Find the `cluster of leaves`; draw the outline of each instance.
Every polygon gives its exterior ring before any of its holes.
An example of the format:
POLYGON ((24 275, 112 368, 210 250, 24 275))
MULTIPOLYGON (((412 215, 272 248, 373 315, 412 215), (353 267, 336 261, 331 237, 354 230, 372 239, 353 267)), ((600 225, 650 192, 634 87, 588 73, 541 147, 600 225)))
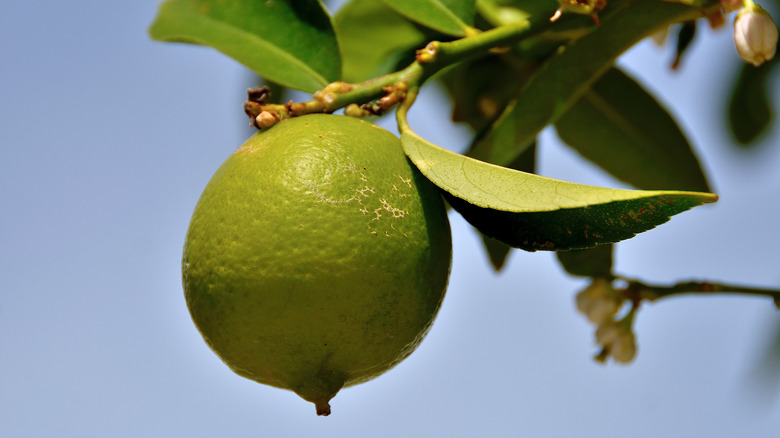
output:
MULTIPOLYGON (((269 83, 313 93, 338 80, 360 85, 415 63, 415 51, 430 41, 467 41, 481 32, 524 21, 543 24, 545 29, 502 48, 486 48, 430 75, 452 96, 454 119, 473 127, 474 137, 469 150, 464 156, 439 147, 416 135, 405 118, 408 105, 399 111, 399 125, 406 154, 428 178, 440 187, 451 206, 485 235, 485 244, 495 267, 500 269, 511 246, 529 250, 575 250, 617 242, 661 224, 675 214, 715 200, 693 149, 672 116, 639 83, 615 66, 615 59, 641 39, 683 21, 688 32, 704 10, 717 11, 717 0, 700 0, 686 4, 662 1, 612 0, 598 15, 598 26, 590 15, 548 23, 560 3, 554 0, 350 0, 332 18, 321 1, 169 0, 163 3, 150 31, 153 39, 211 46, 247 66, 269 83), (615 177, 640 190, 621 190, 592 187, 544 178, 533 173, 537 134, 552 123, 565 144, 615 177)), ((772 117, 759 76, 765 78, 773 63, 758 70, 747 67, 731 102, 737 137, 748 143, 757 137, 772 117), (757 112, 762 116, 749 116, 750 124, 740 119, 757 112)), ((564 267, 574 275, 601 276, 611 268, 611 250, 591 254, 599 259, 598 272, 589 269, 594 257, 560 255, 564 267)))

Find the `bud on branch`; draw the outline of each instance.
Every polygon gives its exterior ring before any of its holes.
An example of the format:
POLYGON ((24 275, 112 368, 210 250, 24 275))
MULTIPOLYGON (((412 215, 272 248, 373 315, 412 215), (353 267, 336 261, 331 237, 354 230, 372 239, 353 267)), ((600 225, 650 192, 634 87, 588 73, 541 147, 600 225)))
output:
POLYGON ((778 41, 778 29, 770 16, 762 7, 755 4, 751 1, 746 3, 745 7, 738 13, 734 25, 734 39, 738 54, 746 62, 758 66, 774 58, 778 41))

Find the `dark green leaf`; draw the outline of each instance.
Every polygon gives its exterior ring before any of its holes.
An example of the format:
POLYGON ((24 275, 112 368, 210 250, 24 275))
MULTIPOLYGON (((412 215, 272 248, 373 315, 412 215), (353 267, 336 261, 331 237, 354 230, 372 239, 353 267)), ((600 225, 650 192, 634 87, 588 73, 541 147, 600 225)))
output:
POLYGON ((504 24, 526 19, 531 16, 538 15, 542 13, 549 13, 561 5, 555 0, 538 0, 534 1, 522 0, 492 0, 490 1, 478 1, 477 6, 478 13, 494 26, 498 26, 504 24))
POLYGON ((758 394, 776 398, 780 387, 780 320, 775 319, 767 329, 763 330, 762 339, 758 340, 761 344, 759 357, 754 359, 755 363, 750 367, 747 382, 750 383, 758 394))
MULTIPOLYGON (((343 80, 350 82, 359 82, 394 71, 405 55, 425 45, 427 36, 409 21, 382 2, 375 0, 353 0, 339 10, 334 20, 342 52, 343 62, 343 80)), ((413 57, 407 60, 407 64, 413 61, 413 57)))
POLYGON ((488 237, 481 233, 483 245, 487 253, 492 266, 496 272, 499 272, 504 266, 512 247, 498 240, 488 237))
POLYGON ((661 105, 638 84, 618 69, 613 68, 607 71, 558 121, 555 126, 561 139, 585 157, 619 179, 639 188, 648 189, 666 189, 710 191, 704 173, 686 138, 674 120, 661 105))
POLYGON ((677 37, 677 42, 675 50, 676 51, 674 60, 672 64, 672 68, 673 70, 678 68, 687 50, 694 39, 696 34, 697 25, 695 20, 691 20, 681 24, 677 37))
POLYGON ((302 0, 293 2, 240 0, 227 1, 215 0, 168 0, 161 5, 156 19, 149 30, 151 37, 156 40, 206 45, 214 48, 238 61, 266 79, 284 86, 309 92, 313 92, 340 78, 341 63, 339 49, 330 18, 318 0, 302 0))
POLYGON ((600 245, 593 248, 556 252, 557 257, 563 267, 569 274, 577 276, 612 278, 613 253, 614 245, 608 244, 606 245, 600 245))
POLYGON ((475 0, 382 0, 388 5, 409 19, 435 30, 452 36, 465 36, 468 29, 473 26, 475 13, 475 0))
POLYGON ((516 100, 509 104, 493 125, 492 130, 474 147, 486 161, 499 164, 506 164, 525 149, 544 127, 556 121, 614 62, 618 56, 641 39, 671 23, 699 17, 699 10, 677 3, 657 1, 611 3, 600 15, 601 25, 549 58, 527 83, 516 100), (489 144, 484 153, 482 143, 489 144), (505 142, 507 138, 513 140, 509 143, 505 142))
POLYGON ((506 57, 491 56, 472 62, 463 62, 448 70, 439 77, 454 103, 453 120, 457 122, 465 122, 473 129, 478 132, 486 128, 488 124, 500 114, 512 96, 518 92, 524 77, 528 76, 530 67, 523 69, 519 59, 517 64, 509 65, 506 61, 506 57))
POLYGON ((771 124, 773 117, 772 103, 768 96, 767 86, 773 69, 780 63, 779 57, 758 67, 746 64, 741 67, 740 73, 731 95, 728 109, 729 123, 732 132, 737 141, 743 145, 749 145, 762 135, 771 124))
POLYGON ((421 138, 409 128, 404 111, 399 109, 398 117, 404 151, 410 159, 426 177, 443 190, 450 205, 463 215, 465 219, 484 234, 512 246, 528 250, 558 250, 583 248, 624 240, 667 221, 669 217, 698 205, 716 201, 717 195, 695 192, 622 190, 582 185, 544 177, 490 164, 443 149, 421 138))

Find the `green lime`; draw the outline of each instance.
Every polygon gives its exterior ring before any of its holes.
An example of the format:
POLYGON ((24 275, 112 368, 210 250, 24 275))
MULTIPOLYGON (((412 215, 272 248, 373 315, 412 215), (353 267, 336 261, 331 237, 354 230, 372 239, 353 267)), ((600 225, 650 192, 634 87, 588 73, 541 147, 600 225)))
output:
POLYGON ((230 156, 212 177, 195 208, 184 248, 183 279, 186 301, 193 319, 207 343, 235 373, 258 382, 291 390, 316 405, 318 415, 330 414, 329 400, 343 387, 367 381, 392 368, 415 349, 429 329, 444 296, 451 263, 451 235, 445 207, 438 190, 406 159, 397 137, 375 125, 351 117, 331 115, 309 115, 287 120, 256 134, 230 156))

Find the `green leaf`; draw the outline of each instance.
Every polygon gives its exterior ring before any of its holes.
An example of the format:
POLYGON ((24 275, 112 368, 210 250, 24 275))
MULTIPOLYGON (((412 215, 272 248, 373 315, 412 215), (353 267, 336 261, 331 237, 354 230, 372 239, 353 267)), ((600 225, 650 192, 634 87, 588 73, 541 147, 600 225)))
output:
POLYGON ((649 197, 693 198, 698 203, 713 202, 718 198, 715 194, 677 191, 648 191, 615 189, 577 184, 523 172, 484 162, 452 152, 426 141, 410 130, 402 129, 402 144, 407 155, 423 174, 441 188, 454 195, 480 207, 512 212, 546 212, 621 201, 645 200, 649 197))
POLYGON ((565 270, 570 274, 576 276, 612 278, 613 253, 614 245, 609 244, 607 245, 600 245, 593 248, 556 252, 556 256, 565 270))
POLYGON ((473 226, 489 237, 500 240, 508 245, 529 251, 544 250, 564 250, 588 248, 605 243, 612 243, 631 238, 638 234, 668 221, 671 216, 716 199, 693 193, 681 192, 677 194, 648 194, 645 198, 623 199, 611 202, 545 212, 517 213, 479 207, 446 193, 445 197, 453 208, 457 211, 473 226))
POLYGON ((558 134, 562 140, 585 157, 619 179, 639 188, 650 189, 672 189, 702 191, 709 191, 705 175, 686 138, 674 120, 663 107, 636 82, 618 69, 612 67, 555 123, 558 134))
POLYGON ((588 34, 576 40, 548 59, 528 82, 515 100, 507 106, 502 115, 494 123, 491 130, 474 147, 481 157, 489 162, 503 165, 509 162, 529 145, 544 127, 558 120, 569 108, 614 62, 619 55, 643 38, 671 23, 699 17, 700 10, 677 3, 658 1, 637 1, 631 2, 612 3, 599 14, 602 23, 588 34), (504 138, 513 138, 513 143, 505 143, 504 138))
POLYGON ((454 36, 465 36, 467 31, 474 24, 475 9, 474 0, 382 0, 388 5, 407 18, 437 31, 454 36))
POLYGON ((243 64, 266 79, 284 86, 309 92, 313 92, 340 78, 341 62, 337 41, 330 18, 318 0, 301 0, 293 2, 273 1, 235 0, 229 2, 218 0, 168 0, 161 5, 157 16, 149 31, 151 37, 156 40, 206 45, 214 48, 243 64))
POLYGON ((342 52, 343 62, 343 80, 350 82, 359 82, 397 70, 397 65, 405 60, 407 65, 414 60, 414 49, 424 46, 428 38, 424 32, 420 30, 411 22, 380 1, 374 0, 352 0, 339 10, 334 21, 342 52))
MULTIPOLYGON (((486 128, 490 122, 498 116, 511 98, 518 92, 523 77, 528 75, 516 65, 505 62, 506 57, 496 56, 489 56, 472 62, 463 62, 442 73, 439 79, 454 102, 453 120, 457 122, 465 122, 474 130, 478 132, 486 128)), ((514 64, 521 64, 520 59, 514 64)))
POLYGON ((694 39, 696 34, 697 24, 695 20, 690 20, 682 24, 678 32, 675 50, 676 51, 674 60, 671 67, 674 70, 678 68, 681 63, 683 58, 694 39))
POLYGON ((770 62, 764 64, 759 67, 744 64, 741 69, 730 98, 728 109, 729 125, 736 140, 742 145, 749 145, 762 135, 771 124, 773 117, 773 111, 767 89, 769 79, 772 77, 771 72, 780 62, 777 57, 770 62))
POLYGON ((561 5, 555 0, 538 0, 534 1, 522 0, 476 0, 477 13, 494 26, 510 23, 516 21, 524 20, 531 16, 538 15, 542 13, 548 13, 561 5))
POLYGON ((481 233, 483 245, 487 253, 493 269, 497 272, 501 271, 505 264, 512 247, 498 240, 489 237, 481 233))
POLYGON ((585 248, 626 239, 667 221, 673 215, 702 204, 717 201, 717 195, 695 192, 622 190, 582 185, 544 177, 490 164, 443 149, 421 138, 409 128, 404 111, 399 108, 398 116, 403 148, 408 157, 429 180, 442 189, 447 200, 470 223, 484 234, 512 246, 528 250, 557 250, 585 248))
POLYGON ((759 355, 753 359, 754 364, 748 369, 747 382, 751 384, 756 394, 767 395, 771 397, 775 397, 780 389, 780 320, 774 318, 768 328, 764 329, 760 341, 762 345, 759 349, 759 355))
MULTIPOLYGON (((483 244, 495 271, 500 271, 503 267, 510 252, 512 247, 498 240, 482 235, 483 244)), ((536 148, 535 145, 519 156, 509 167, 515 169, 528 172, 534 172, 535 168, 536 154, 536 148)))

